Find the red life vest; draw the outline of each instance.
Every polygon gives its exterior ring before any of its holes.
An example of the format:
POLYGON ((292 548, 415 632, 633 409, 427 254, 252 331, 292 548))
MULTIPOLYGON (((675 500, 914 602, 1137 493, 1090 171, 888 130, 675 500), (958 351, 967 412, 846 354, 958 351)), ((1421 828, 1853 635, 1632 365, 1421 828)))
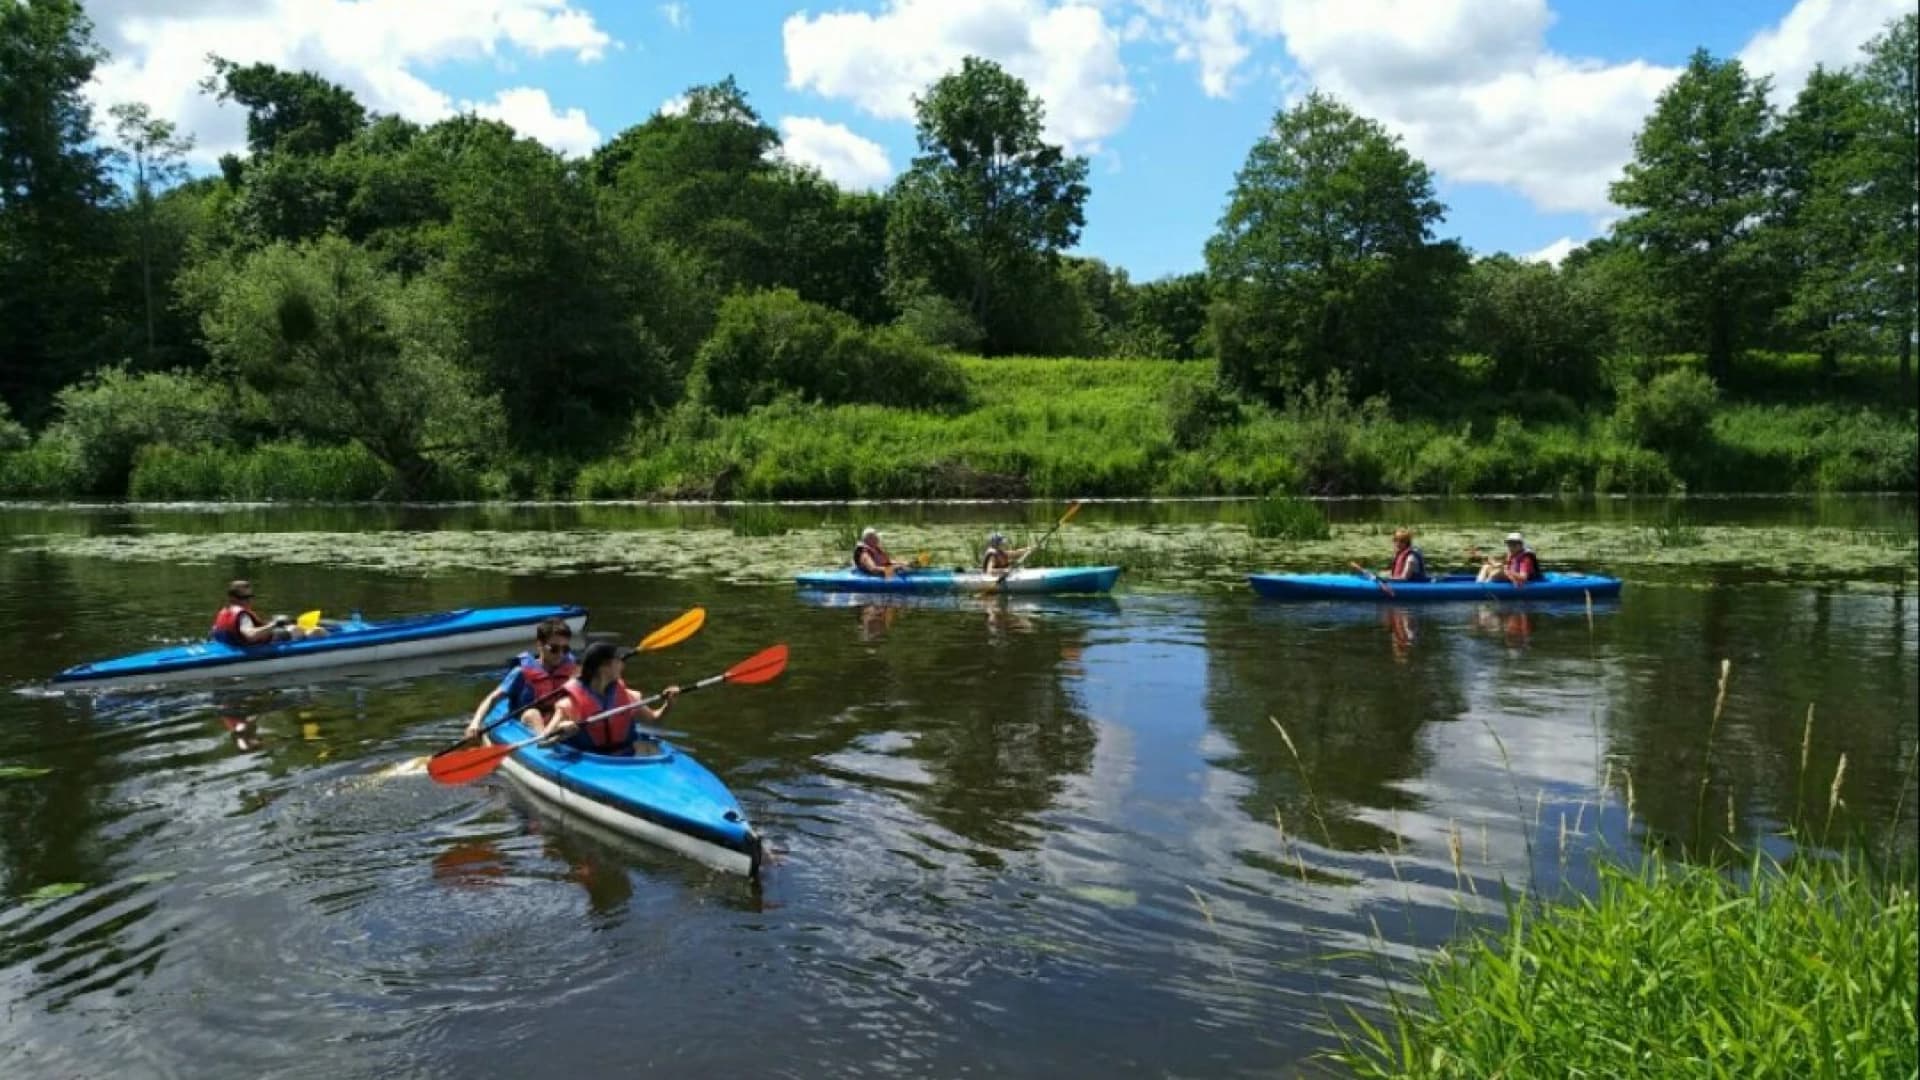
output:
POLYGON ((632 703, 638 699, 622 680, 615 683, 607 701, 603 702, 579 678, 571 678, 563 685, 575 720, 583 726, 566 741, 578 749, 606 753, 627 750, 633 741, 634 712, 630 710, 591 724, 584 724, 587 719, 607 710, 632 703))
POLYGON ((854 548, 853 563, 856 570, 863 570, 859 556, 864 549, 869 555, 873 564, 877 568, 885 568, 893 565, 893 561, 886 551, 878 544, 869 544, 862 539, 854 548))
POLYGON ((1523 547, 1521 551, 1509 555, 1505 563, 1505 569, 1510 578, 1524 570, 1528 582, 1538 581, 1541 576, 1537 556, 1530 548, 1523 547))
POLYGON ((240 616, 245 613, 256 626, 262 622, 249 605, 239 604, 228 604, 217 613, 212 625, 210 636, 215 641, 242 648, 248 644, 240 632, 240 616))
POLYGON ((1009 569, 1012 561, 1009 552, 989 548, 983 556, 982 565, 982 572, 991 573, 1009 569))
POLYGON ((1398 551, 1394 555, 1390 573, 1395 580, 1426 580, 1424 565, 1424 557, 1416 546, 1410 545, 1406 548, 1398 551), (1419 572, 1416 578, 1407 578, 1408 563, 1418 560, 1419 572))
MULTIPOLYGON (((550 670, 533 658, 523 654, 518 670, 524 687, 529 696, 526 700, 528 704, 545 697, 550 693, 561 688, 577 674, 577 665, 570 657, 555 668, 550 670)), ((552 706, 551 701, 543 708, 543 712, 551 712, 552 706)))

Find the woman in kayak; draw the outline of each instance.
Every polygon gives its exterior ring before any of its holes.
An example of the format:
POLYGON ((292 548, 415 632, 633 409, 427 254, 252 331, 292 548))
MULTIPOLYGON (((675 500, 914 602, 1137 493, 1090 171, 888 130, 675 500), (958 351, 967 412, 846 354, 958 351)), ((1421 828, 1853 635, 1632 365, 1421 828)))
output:
POLYGON ((1419 548, 1413 545, 1413 531, 1402 526, 1393 533, 1394 552, 1388 577, 1393 581, 1424 582, 1428 580, 1423 554, 1419 548))
POLYGON ((478 734, 485 716, 499 698, 506 696, 510 709, 523 713, 522 722, 535 729, 538 715, 552 712, 551 702, 538 713, 532 713, 530 706, 566 684, 578 671, 577 660, 570 648, 571 630, 564 619, 554 617, 542 621, 536 628, 536 642, 533 650, 521 654, 505 679, 479 703, 464 734, 469 738, 478 734))
MULTIPOLYGON (((1505 539, 1506 557, 1504 561, 1489 558, 1481 568, 1477 576, 1478 582, 1505 581, 1519 587, 1540 579, 1541 573, 1537 556, 1531 548, 1526 545, 1522 533, 1515 531, 1508 534, 1505 539)), ((1473 554, 1479 554, 1476 548, 1473 554)))
POLYGON ((210 633, 212 640, 237 647, 247 647, 325 635, 325 630, 317 626, 310 629, 299 627, 289 616, 279 615, 270 620, 262 620, 250 606, 255 593, 249 580, 231 580, 227 589, 227 602, 216 615, 210 633))
POLYGON ((1002 533, 994 532, 988 537, 986 550, 983 556, 981 567, 982 572, 992 574, 1010 571, 1015 563, 1026 556, 1031 549, 1027 548, 1008 550, 1006 546, 1006 539, 1002 533))
POLYGON ((861 537, 853 552, 854 567, 858 572, 872 576, 891 578, 901 569, 881 545, 879 532, 871 526, 863 530, 861 537))
POLYGON ((654 723, 665 715, 679 692, 678 686, 669 686, 662 692, 665 700, 657 711, 639 703, 643 696, 627 686, 621 678, 624 666, 624 650, 609 641, 591 644, 581 659, 579 674, 567 682, 550 721, 539 732, 583 751, 631 757, 638 734, 636 722, 654 723), (600 713, 631 705, 616 715, 594 720, 600 713))

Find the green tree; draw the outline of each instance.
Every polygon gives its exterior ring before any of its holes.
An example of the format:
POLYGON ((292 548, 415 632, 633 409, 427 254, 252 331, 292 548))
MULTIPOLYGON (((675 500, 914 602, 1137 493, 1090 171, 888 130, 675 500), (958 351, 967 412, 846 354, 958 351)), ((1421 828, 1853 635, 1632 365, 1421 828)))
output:
POLYGON ((1578 287, 1568 275, 1545 263, 1523 262, 1503 254, 1475 261, 1465 280, 1460 315, 1459 342, 1465 350, 1486 355, 1493 361, 1493 380, 1500 391, 1554 390, 1578 399, 1591 394, 1599 384, 1598 344, 1604 329, 1604 314, 1592 292, 1578 287))
POLYGON ((1910 389, 1913 384, 1913 352, 1915 332, 1920 330, 1920 261, 1914 254, 1920 247, 1920 80, 1920 15, 1908 12, 1867 45, 1861 75, 1867 111, 1858 147, 1860 194, 1878 219, 1879 227, 1870 234, 1869 258, 1857 277, 1869 299, 1870 317, 1895 341, 1901 380, 1910 389))
POLYGON ((299 155, 324 155, 348 142, 366 125, 367 113, 350 91, 310 71, 288 72, 262 62, 244 66, 215 55, 208 56, 214 72, 201 82, 202 89, 215 95, 221 102, 234 101, 247 111, 248 149, 257 156, 276 152, 299 155))
POLYGON ((436 274, 453 304, 478 370, 503 398, 514 442, 524 448, 586 448, 624 436, 634 412, 671 400, 675 390, 668 351, 648 324, 633 291, 647 288, 647 280, 624 279, 623 235, 603 223, 581 177, 549 149, 495 122, 467 120, 460 136, 463 145, 447 190, 453 217, 446 229, 446 255, 436 274))
POLYGON ((496 449, 502 434, 500 406, 456 360, 463 347, 444 295, 425 278, 407 282, 379 268, 373 257, 340 237, 328 237, 306 246, 274 245, 254 254, 227 277, 202 327, 218 368, 250 392, 254 405, 286 432, 334 442, 356 441, 392 472, 395 496, 406 497, 431 491, 440 468, 478 460, 496 449))
POLYGON ((1215 295, 1210 324, 1223 378, 1250 395, 1278 403, 1294 389, 1342 371, 1351 390, 1362 396, 1412 389, 1422 365, 1444 354, 1458 280, 1467 260, 1456 242, 1432 242, 1432 229, 1445 210, 1434 196, 1431 173, 1376 122, 1356 115, 1331 97, 1316 93, 1276 116, 1273 132, 1257 141, 1237 179, 1218 231, 1207 245, 1207 261, 1215 295))
POLYGON ((1160 347, 1140 350, 1139 354, 1187 360, 1206 355, 1209 347, 1206 337, 1208 307, 1212 299, 1210 284, 1204 272, 1168 276, 1137 286, 1134 291, 1134 303, 1128 335, 1135 340, 1163 342, 1160 347))
POLYGON ((187 173, 184 157, 194 144, 193 137, 180 135, 172 122, 153 117, 144 103, 123 103, 109 108, 132 184, 132 210, 136 219, 145 332, 145 359, 151 366, 155 348, 155 301, 153 275, 155 240, 156 192, 185 180, 187 173))
POLYGON ((92 112, 82 92, 104 54, 92 40, 92 25, 74 0, 0 0, 0 394, 29 425, 40 421, 55 391, 96 364, 99 344, 107 337, 105 293, 111 250, 110 222, 104 209, 112 190, 104 168, 104 152, 93 145, 92 112))
POLYGON ((1019 320, 1037 314, 1025 300, 1054 286, 1055 254, 1076 244, 1084 220, 1087 162, 1042 139, 1043 105, 1020 80, 990 61, 968 56, 958 72, 942 77, 915 101, 919 154, 893 186, 886 248, 889 286, 901 303, 926 290, 960 301, 986 333, 988 351, 1003 352, 1026 345, 1040 336, 1019 320))
POLYGON ((1772 261, 1788 270, 1788 299, 1775 316, 1797 343, 1811 344, 1819 355, 1822 373, 1833 374, 1841 349, 1871 344, 1869 325, 1857 317, 1848 299, 1877 225, 1870 202, 1852 197, 1858 158, 1857 146, 1867 116, 1861 84, 1850 74, 1816 67, 1776 132, 1778 170, 1768 235, 1775 248, 1772 261))
POLYGON ((1699 49, 1677 81, 1660 95, 1655 110, 1635 139, 1635 157, 1611 188, 1612 201, 1631 212, 1615 226, 1615 235, 1644 250, 1657 286, 1677 298, 1689 326, 1697 328, 1696 346, 1706 353, 1709 375, 1724 383, 1735 355, 1759 324, 1769 268, 1764 237, 1757 235, 1768 201, 1772 170, 1772 110, 1767 101, 1768 79, 1750 77, 1737 60, 1720 61, 1699 49))

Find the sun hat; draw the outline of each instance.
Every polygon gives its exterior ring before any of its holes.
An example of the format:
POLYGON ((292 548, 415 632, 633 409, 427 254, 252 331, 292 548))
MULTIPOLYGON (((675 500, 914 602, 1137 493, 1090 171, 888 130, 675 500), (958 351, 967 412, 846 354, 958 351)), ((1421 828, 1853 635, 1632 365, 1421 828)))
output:
POLYGON ((1521 532, 1514 531, 1507 534, 1506 538, 1506 542, 1511 543, 1524 543, 1524 538, 1521 532))

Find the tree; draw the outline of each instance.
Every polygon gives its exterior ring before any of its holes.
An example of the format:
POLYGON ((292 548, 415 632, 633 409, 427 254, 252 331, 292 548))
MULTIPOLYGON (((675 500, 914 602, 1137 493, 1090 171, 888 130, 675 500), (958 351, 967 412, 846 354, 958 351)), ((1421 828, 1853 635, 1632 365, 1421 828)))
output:
POLYGON ((1076 243, 1084 220, 1087 162, 1042 139, 1043 107, 1022 82, 990 61, 968 56, 958 72, 943 77, 915 100, 919 154, 893 187, 887 243, 889 287, 901 303, 924 290, 959 300, 986 333, 988 351, 1002 352, 1023 344, 1022 299, 1049 285, 1056 254, 1076 243))
POLYGON ((184 157, 194 144, 193 137, 178 134, 174 123, 153 117, 144 103, 121 103, 110 108, 124 157, 132 171, 134 212, 137 220, 146 341, 146 358, 151 365, 155 347, 155 327, 153 275, 155 192, 182 181, 187 175, 184 157))
POLYGON ((392 472, 396 496, 405 497, 430 491, 440 466, 476 460, 496 450, 502 435, 500 406, 456 360, 463 346, 443 295, 425 278, 407 282, 379 268, 371 256, 336 236, 301 247, 277 244, 252 255, 227 278, 202 327, 220 369, 257 398, 256 404, 284 431, 334 441, 357 441, 392 472))
POLYGON ((101 150, 93 145, 92 113, 83 92, 103 54, 92 40, 92 25, 74 0, 0 0, 0 394, 28 424, 41 420, 55 390, 96 364, 98 344, 106 335, 104 298, 111 241, 105 207, 111 191, 101 150))
POLYGON ((1523 262, 1503 254, 1476 261, 1466 277, 1460 315, 1459 342, 1468 351, 1484 354, 1494 362, 1493 378, 1497 389, 1505 391, 1553 390, 1580 399, 1598 387, 1598 344, 1604 329, 1604 315, 1592 292, 1578 288, 1565 274, 1545 263, 1523 262))
POLYGON ((1164 341, 1164 347, 1142 353, 1187 361, 1206 354, 1208 347, 1206 339, 1207 311, 1212 296, 1206 273, 1196 272, 1169 276, 1137 286, 1134 291, 1134 309, 1127 334, 1133 339, 1164 341))
POLYGON ((1816 348, 1823 374, 1834 374, 1841 349, 1870 344, 1870 323, 1857 318, 1849 298, 1876 223, 1869 203, 1853 197, 1856 148, 1866 118, 1861 84, 1849 74, 1816 67, 1776 132, 1776 190, 1767 234, 1775 248, 1770 261, 1786 269, 1787 298, 1775 317, 1795 338, 1816 348))
POLYGON ((255 156, 277 152, 299 155, 324 155, 351 140, 366 123, 367 113, 350 91, 310 71, 288 72, 262 62, 243 66, 210 53, 208 59, 214 73, 203 80, 200 87, 223 102, 235 101, 247 111, 248 148, 255 156))
POLYGON ((1772 168, 1772 110, 1767 101, 1768 78, 1750 78, 1738 60, 1720 61, 1699 49, 1677 81, 1660 95, 1655 110, 1635 139, 1635 157, 1611 188, 1612 201, 1631 212, 1616 225, 1614 234, 1644 250, 1658 286, 1676 297, 1690 323, 1702 331, 1709 375, 1724 383, 1734 355, 1760 320, 1757 312, 1768 268, 1763 238, 1756 234, 1767 207, 1772 168))
POLYGON ((1356 115, 1331 97, 1316 93, 1275 117, 1273 132, 1254 144, 1206 253, 1214 292, 1211 327, 1223 378, 1251 395, 1277 403, 1297 388, 1343 371, 1350 389, 1361 397, 1418 387, 1414 377, 1425 363, 1443 354, 1456 289, 1467 259, 1455 242, 1432 242, 1432 229, 1445 210, 1434 197, 1431 173, 1376 122, 1356 115))
POLYGON ((1914 333, 1920 329, 1920 261, 1914 254, 1920 247, 1920 81, 1920 16, 1909 11, 1866 46, 1867 58, 1860 75, 1867 107, 1859 148, 1861 195, 1877 217, 1878 227, 1871 235, 1869 256, 1860 278, 1876 320, 1895 339, 1902 385, 1912 388, 1914 333))

